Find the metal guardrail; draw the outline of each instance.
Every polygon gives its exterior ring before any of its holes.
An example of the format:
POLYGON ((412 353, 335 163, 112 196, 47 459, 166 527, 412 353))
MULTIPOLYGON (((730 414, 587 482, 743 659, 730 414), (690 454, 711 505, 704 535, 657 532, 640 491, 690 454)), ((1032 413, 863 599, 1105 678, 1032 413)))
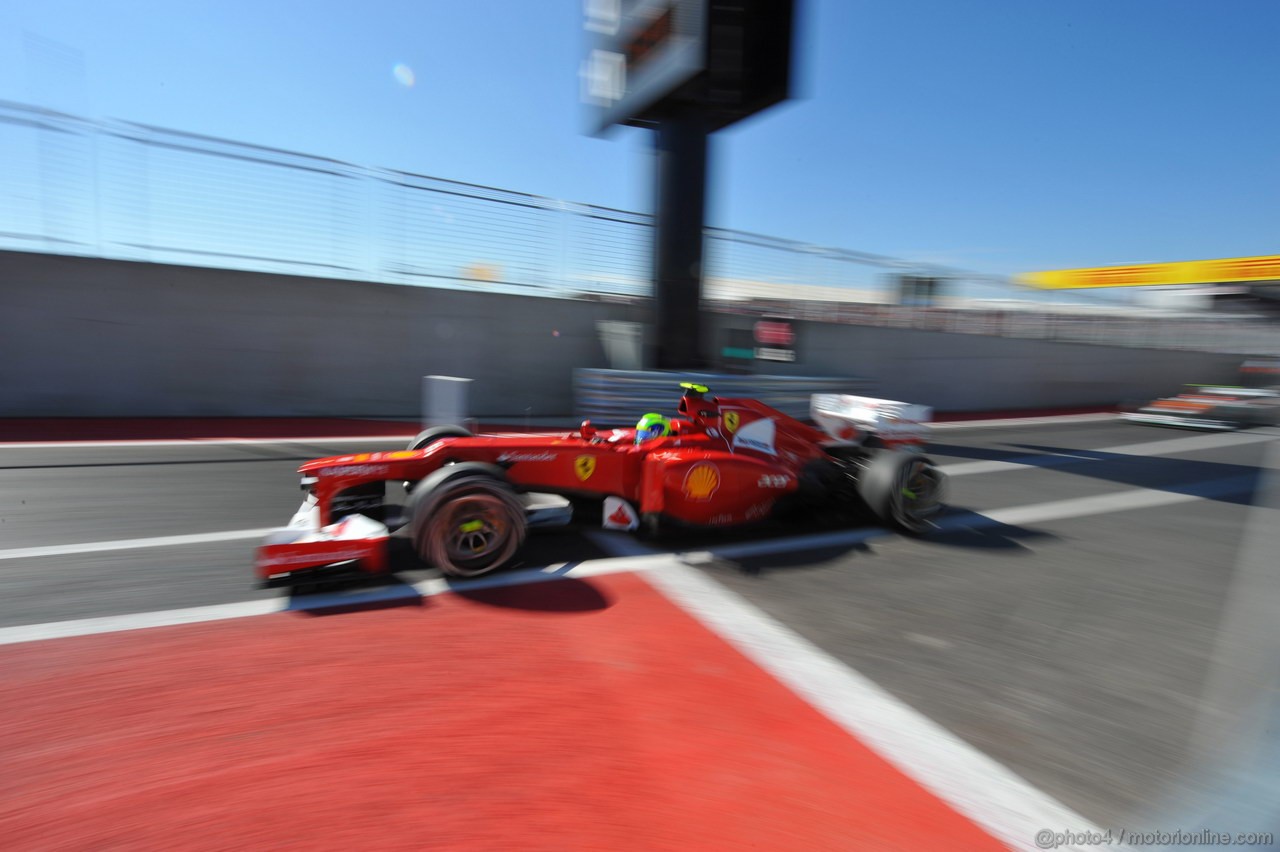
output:
POLYGON ((632 371, 597 369, 575 369, 574 374, 574 398, 578 415, 606 425, 632 425, 646 412, 674 415, 681 393, 679 383, 684 380, 707 385, 716 396, 754 398, 790 416, 800 419, 808 419, 810 395, 816 393, 864 393, 872 387, 870 381, 855 378, 809 377, 632 371))

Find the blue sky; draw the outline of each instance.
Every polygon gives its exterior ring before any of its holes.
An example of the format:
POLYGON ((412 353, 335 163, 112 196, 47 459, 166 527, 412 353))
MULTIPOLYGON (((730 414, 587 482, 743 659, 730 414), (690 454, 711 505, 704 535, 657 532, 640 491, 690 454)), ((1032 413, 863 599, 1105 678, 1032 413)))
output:
MULTIPOLYGON (((1273 0, 1061 0, 948 0, 808 0, 800 5, 796 99, 717 135, 708 216, 710 224, 999 274, 1051 268, 1280 253, 1280 3, 1273 0)), ((92 117, 116 118, 572 200, 638 210, 651 209, 649 132, 623 128, 602 139, 585 136, 577 73, 584 42, 580 0, 430 0, 348 3, 284 0, 131 0, 12 0, 0 5, 0 99, 38 104, 92 117), (398 62, 414 69, 415 84, 407 88, 392 72, 398 62)))

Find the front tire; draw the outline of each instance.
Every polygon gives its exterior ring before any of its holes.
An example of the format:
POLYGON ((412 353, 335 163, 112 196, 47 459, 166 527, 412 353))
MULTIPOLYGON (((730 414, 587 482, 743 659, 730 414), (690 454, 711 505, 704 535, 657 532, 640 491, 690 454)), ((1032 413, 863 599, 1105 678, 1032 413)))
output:
POLYGON ((410 536, 418 556, 447 575, 458 577, 474 577, 496 570, 509 563, 523 543, 527 529, 524 508, 516 494, 506 482, 489 471, 490 466, 474 463, 466 463, 442 468, 420 482, 411 493, 407 507, 411 513, 410 536))
POLYGON ((928 458, 917 454, 883 450, 871 456, 859 477, 857 485, 859 496, 883 523, 913 534, 924 533, 934 528, 933 520, 944 510, 945 476, 928 458))
POLYGON ((419 433, 407 446, 407 450, 411 451, 424 449, 432 443, 442 438, 465 437, 472 437, 472 433, 459 426, 444 425, 431 427, 419 433))
MULTIPOLYGON (((450 425, 433 426, 423 431, 409 442, 406 449, 410 451, 422 450, 439 440, 445 438, 457 438, 472 437, 471 433, 460 426, 450 425)), ((416 483, 412 481, 403 481, 403 486, 406 491, 412 490, 416 483)))

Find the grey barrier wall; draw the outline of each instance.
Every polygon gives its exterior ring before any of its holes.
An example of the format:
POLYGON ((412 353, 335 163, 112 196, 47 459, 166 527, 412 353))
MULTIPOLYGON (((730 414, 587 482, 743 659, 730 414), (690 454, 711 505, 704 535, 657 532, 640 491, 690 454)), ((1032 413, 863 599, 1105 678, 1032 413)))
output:
MULTIPOLYGON (((931 406, 940 411, 970 411, 1111 405, 1139 401, 1176 392, 1185 382, 1238 383, 1241 355, 1118 347, 1027 339, 812 322, 796 322, 795 363, 755 361, 755 370, 775 375, 859 376, 871 382, 877 394, 931 406)), ((753 318, 720 314, 712 318, 713 336, 718 341, 728 340, 728 329, 751 329, 753 318)))
POLYGON ((572 368, 607 366, 595 323, 602 320, 645 320, 637 309, 599 303, 37 254, 0 252, 0 416, 327 416, 418 417, 423 375, 472 377, 470 406, 476 416, 559 415, 572 411, 572 368))
MULTIPOLYGON (((471 411, 476 417, 543 416, 574 413, 572 369, 608 366, 596 325, 602 321, 645 321, 644 310, 624 305, 16 252, 0 252, 0 416, 327 416, 418 417, 422 375, 471 377, 471 411)), ((759 373, 869 379, 868 392, 923 403, 942 411, 1108 404, 1166 394, 1187 381, 1234 381, 1240 356, 1071 344, 1035 340, 806 322, 799 324, 796 363, 757 363, 759 373)), ((706 319, 715 342, 730 328, 750 328, 753 318, 711 313, 706 319)))
MULTIPOLYGON (((614 425, 634 423, 646 412, 673 413, 680 393, 677 383, 670 372, 580 368, 574 371, 576 413, 597 423, 614 425)), ((720 397, 754 398, 791 417, 806 419, 810 413, 810 396, 815 393, 865 394, 873 390, 865 380, 843 377, 744 375, 727 375, 689 371, 680 374, 680 380, 699 383, 709 387, 720 397)))

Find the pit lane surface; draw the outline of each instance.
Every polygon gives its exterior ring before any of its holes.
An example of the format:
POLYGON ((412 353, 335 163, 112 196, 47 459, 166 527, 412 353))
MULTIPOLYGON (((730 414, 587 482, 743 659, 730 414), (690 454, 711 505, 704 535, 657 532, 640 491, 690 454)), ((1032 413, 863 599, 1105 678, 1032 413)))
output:
MULTIPOLYGON (((953 471, 951 503, 979 515, 956 514, 945 532, 917 542, 869 529, 862 535, 827 536, 825 547, 768 546, 784 533, 686 538, 675 543, 704 574, 1097 824, 1116 824, 1151 812, 1181 786, 1189 738, 1268 434, 1257 432, 1210 436, 1099 422, 938 430, 931 455, 953 471)), ((279 599, 281 593, 250 588, 251 537, 113 550, 88 549, 100 542, 250 531, 283 523, 299 500, 294 470, 300 459, 352 451, 350 442, 0 449, 0 562, 6 593, 0 603, 0 627, 243 601, 279 599)), ((563 532, 536 537, 527 556, 530 564, 573 563, 623 552, 644 553, 625 536, 563 532)), ((395 448, 400 442, 366 441, 360 449, 395 448)), ((409 582, 430 577, 414 570, 401 576, 409 582)))

